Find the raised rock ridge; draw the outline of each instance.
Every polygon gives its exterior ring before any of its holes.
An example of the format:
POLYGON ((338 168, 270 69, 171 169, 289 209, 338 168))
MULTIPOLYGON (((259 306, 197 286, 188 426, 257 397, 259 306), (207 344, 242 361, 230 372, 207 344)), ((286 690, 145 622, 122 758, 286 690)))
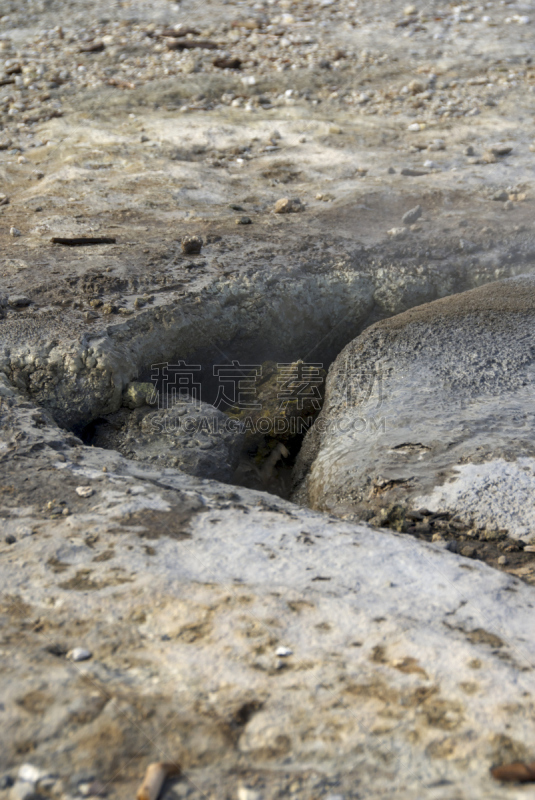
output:
POLYGON ((535 280, 528 276, 498 282, 452 297, 430 303, 371 326, 343 350, 330 369, 322 414, 302 449, 296 470, 297 498, 315 508, 380 521, 380 512, 394 508, 406 516, 421 509, 445 513, 468 528, 502 531, 512 537, 531 539, 535 532, 535 431, 535 280))

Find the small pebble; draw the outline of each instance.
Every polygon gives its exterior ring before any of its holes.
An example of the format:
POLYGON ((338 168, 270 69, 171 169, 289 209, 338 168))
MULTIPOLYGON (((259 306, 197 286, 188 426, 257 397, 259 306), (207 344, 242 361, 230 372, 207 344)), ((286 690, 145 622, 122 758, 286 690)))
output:
POLYGON ((407 233, 407 228, 405 227, 401 227, 397 228, 388 229, 387 234, 390 236, 394 238, 404 238, 407 233))
POLYGON ((91 496, 95 493, 94 492, 93 488, 89 486, 80 486, 75 488, 75 490, 79 497, 86 498, 91 496))
POLYGON ((92 657, 92 653, 88 650, 82 647, 78 647, 73 649, 67 653, 67 658, 75 662, 87 660, 92 657))
POLYGON ((416 169, 407 167, 401 169, 400 172, 401 175, 415 177, 427 175, 429 173, 425 170, 421 169, 416 169))
POLYGON ((509 562, 508 558, 504 555, 503 555, 498 558, 497 563, 502 566, 504 566, 508 564, 509 562))
POLYGON ((275 204, 274 208, 274 212, 278 214, 290 213, 294 213, 302 211, 304 207, 300 199, 296 198, 280 198, 275 204))
POLYGON ((502 144, 494 144, 489 149, 492 154, 496 156, 502 157, 507 155, 511 153, 514 147, 508 145, 502 144))
POLYGON ((46 773, 36 766, 30 763, 24 763, 19 767, 17 779, 20 781, 31 783, 35 785, 40 779, 46 775, 46 773))
POLYGON ((470 145, 465 148, 464 153, 467 156, 474 156, 475 152, 474 147, 471 145, 470 145))
POLYGON ((251 218, 246 216, 241 216, 243 217, 236 218, 236 224, 241 225, 247 225, 252 224, 252 222, 251 218))
POLYGON ((404 214, 402 218, 404 225, 409 225, 413 224, 421 217, 422 213, 422 206, 418 205, 411 209, 404 214))
POLYGON ((196 254, 200 254, 203 244, 203 239, 199 236, 194 235, 190 236, 189 235, 182 238, 181 243, 182 252, 189 255, 196 254))
POLYGON ((421 93, 425 91, 425 84, 421 81, 416 79, 411 81, 408 85, 409 92, 412 94, 416 94, 421 93))
MULTIPOLYGON (((463 546, 461 550, 460 551, 461 555, 468 558, 473 558, 476 554, 476 548, 470 545, 466 546, 463 546)), ((457 551, 452 551, 455 552, 457 551)))
POLYGON ((20 308, 25 307, 31 304, 31 300, 27 296, 23 295, 11 295, 8 299, 8 305, 12 308, 20 308))
POLYGON ((16 543, 16 541, 17 541, 15 536, 11 534, 7 534, 5 537, 5 542, 10 545, 16 543))
POLYGON ((240 786, 237 792, 237 796, 238 800, 262 800, 262 795, 255 789, 244 786, 240 786))
POLYGON ((293 652, 290 648, 283 646, 279 646, 276 651, 276 655, 279 657, 286 657, 290 656, 294 653, 293 652))
POLYGON ((18 237, 22 235, 22 234, 21 230, 13 226, 11 226, 9 231, 11 236, 14 237, 18 237))

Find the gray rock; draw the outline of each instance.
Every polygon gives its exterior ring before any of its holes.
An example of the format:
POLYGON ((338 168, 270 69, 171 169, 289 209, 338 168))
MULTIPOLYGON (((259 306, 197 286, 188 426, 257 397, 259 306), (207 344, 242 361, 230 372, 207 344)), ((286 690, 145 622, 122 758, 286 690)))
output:
POLYGON ((281 214, 301 212, 304 208, 304 205, 299 198, 280 198, 275 204, 274 209, 274 213, 281 214))
POLYGON ((76 647, 67 654, 67 657, 74 662, 78 662, 87 660, 92 657, 92 653, 88 649, 81 647, 76 647))
POLYGON ((409 225, 413 224, 421 217, 422 213, 422 206, 418 205, 411 209, 404 214, 402 218, 403 225, 409 225))
MULTIPOLYGON (((117 450, 131 458, 157 464, 160 468, 173 467, 199 477, 230 481, 239 460, 244 441, 243 424, 207 403, 190 400, 178 401, 172 408, 152 408, 144 405, 133 412, 122 409, 97 422, 92 440, 93 445, 117 450)), ((144 384, 152 389, 152 384, 144 384)))
POLYGON ((8 305, 13 308, 18 308, 25 307, 31 304, 31 300, 25 295, 10 295, 8 299, 8 305))
POLYGON ((513 149, 512 145, 508 145, 503 143, 499 143, 497 144, 491 145, 490 150, 495 156, 502 157, 507 155, 511 153, 513 149))
POLYGON ((181 248, 183 253, 189 255, 198 254, 202 251, 203 241, 202 237, 195 235, 187 235, 182 238, 181 243, 181 248))
POLYGON ((408 167, 405 167, 400 170, 400 174, 404 176, 415 177, 423 176, 429 174, 427 170, 408 167))
POLYGON ((396 504, 408 511, 424 508, 447 512, 468 526, 497 528, 519 538, 535 529, 535 279, 527 276, 500 282, 428 304, 372 326, 346 348, 331 367, 327 381, 325 405, 300 454, 294 477, 299 485, 295 498, 316 508, 341 513, 375 514, 396 504))
POLYGON ((446 144, 444 140, 439 138, 436 139, 428 145, 428 150, 433 151, 442 151, 446 149, 446 144))

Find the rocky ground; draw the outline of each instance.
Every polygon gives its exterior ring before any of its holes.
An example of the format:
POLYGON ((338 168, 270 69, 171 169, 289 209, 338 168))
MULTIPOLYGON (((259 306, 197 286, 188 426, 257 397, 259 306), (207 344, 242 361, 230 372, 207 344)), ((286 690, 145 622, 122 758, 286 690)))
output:
MULTIPOLYGON (((243 416, 218 403, 221 371, 236 363, 243 380, 268 363, 313 364, 322 376, 347 345, 391 366, 390 414, 407 416, 405 377, 420 398, 426 389, 416 353, 424 340, 433 356, 424 377, 442 375, 433 365, 483 352, 470 325, 442 351, 440 337, 421 333, 417 348, 390 334, 416 306, 534 271, 533 201, 535 72, 532 62, 535 10, 533 2, 445 3, 321 2, 79 2, 0 0, 0 279, 2 670, 0 782, 1 800, 131 797, 150 760, 178 760, 184 774, 165 789, 167 799, 208 797, 247 800, 391 797, 447 800, 533 796, 529 787, 507 789, 489 777, 489 766, 517 759, 533 760, 533 553, 530 409, 533 291, 528 289, 522 325, 505 326, 511 354, 491 362, 487 373, 518 376, 521 363, 528 389, 514 407, 526 429, 521 454, 513 435, 500 449, 509 482, 523 478, 505 525, 460 516, 451 482, 438 497, 430 483, 412 506, 395 487, 396 475, 380 476, 372 502, 331 491, 281 500, 314 469, 298 436, 250 437, 243 416), (205 406, 167 411, 149 402, 147 383, 163 393, 165 365, 190 365, 205 406), (233 421, 224 438, 206 430, 166 430, 168 417, 233 421), (102 236, 103 243, 73 247, 51 240, 102 236), (201 251, 182 241, 200 235, 201 251)), ((366 446, 384 471, 419 463, 421 440, 383 441, 370 429, 366 446)), ((322 420, 330 414, 338 387, 331 369, 322 420)), ((504 283, 492 290, 498 319, 506 311, 504 283)), ((476 441, 494 455, 496 425, 476 441)), ((424 401, 408 427, 425 428, 424 401)), ((262 396, 272 413, 274 384, 265 383, 262 396)), ((493 413, 497 419, 504 395, 495 389, 493 413)), ((456 443, 468 451, 473 428, 456 443)), ((437 409, 448 394, 440 383, 437 409)))

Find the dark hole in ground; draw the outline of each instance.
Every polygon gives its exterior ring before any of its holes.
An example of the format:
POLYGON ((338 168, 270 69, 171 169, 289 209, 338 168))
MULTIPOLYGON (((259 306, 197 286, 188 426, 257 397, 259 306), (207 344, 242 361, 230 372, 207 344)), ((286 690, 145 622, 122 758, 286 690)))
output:
POLYGON ((326 374, 321 363, 267 361, 257 364, 228 361, 208 366, 189 364, 178 358, 173 363, 153 365, 147 381, 135 384, 139 396, 124 395, 126 406, 111 414, 95 418, 80 433, 85 444, 117 450, 127 457, 165 467, 179 468, 186 473, 265 491, 288 498, 292 490, 292 471, 303 440, 322 407, 326 374))

